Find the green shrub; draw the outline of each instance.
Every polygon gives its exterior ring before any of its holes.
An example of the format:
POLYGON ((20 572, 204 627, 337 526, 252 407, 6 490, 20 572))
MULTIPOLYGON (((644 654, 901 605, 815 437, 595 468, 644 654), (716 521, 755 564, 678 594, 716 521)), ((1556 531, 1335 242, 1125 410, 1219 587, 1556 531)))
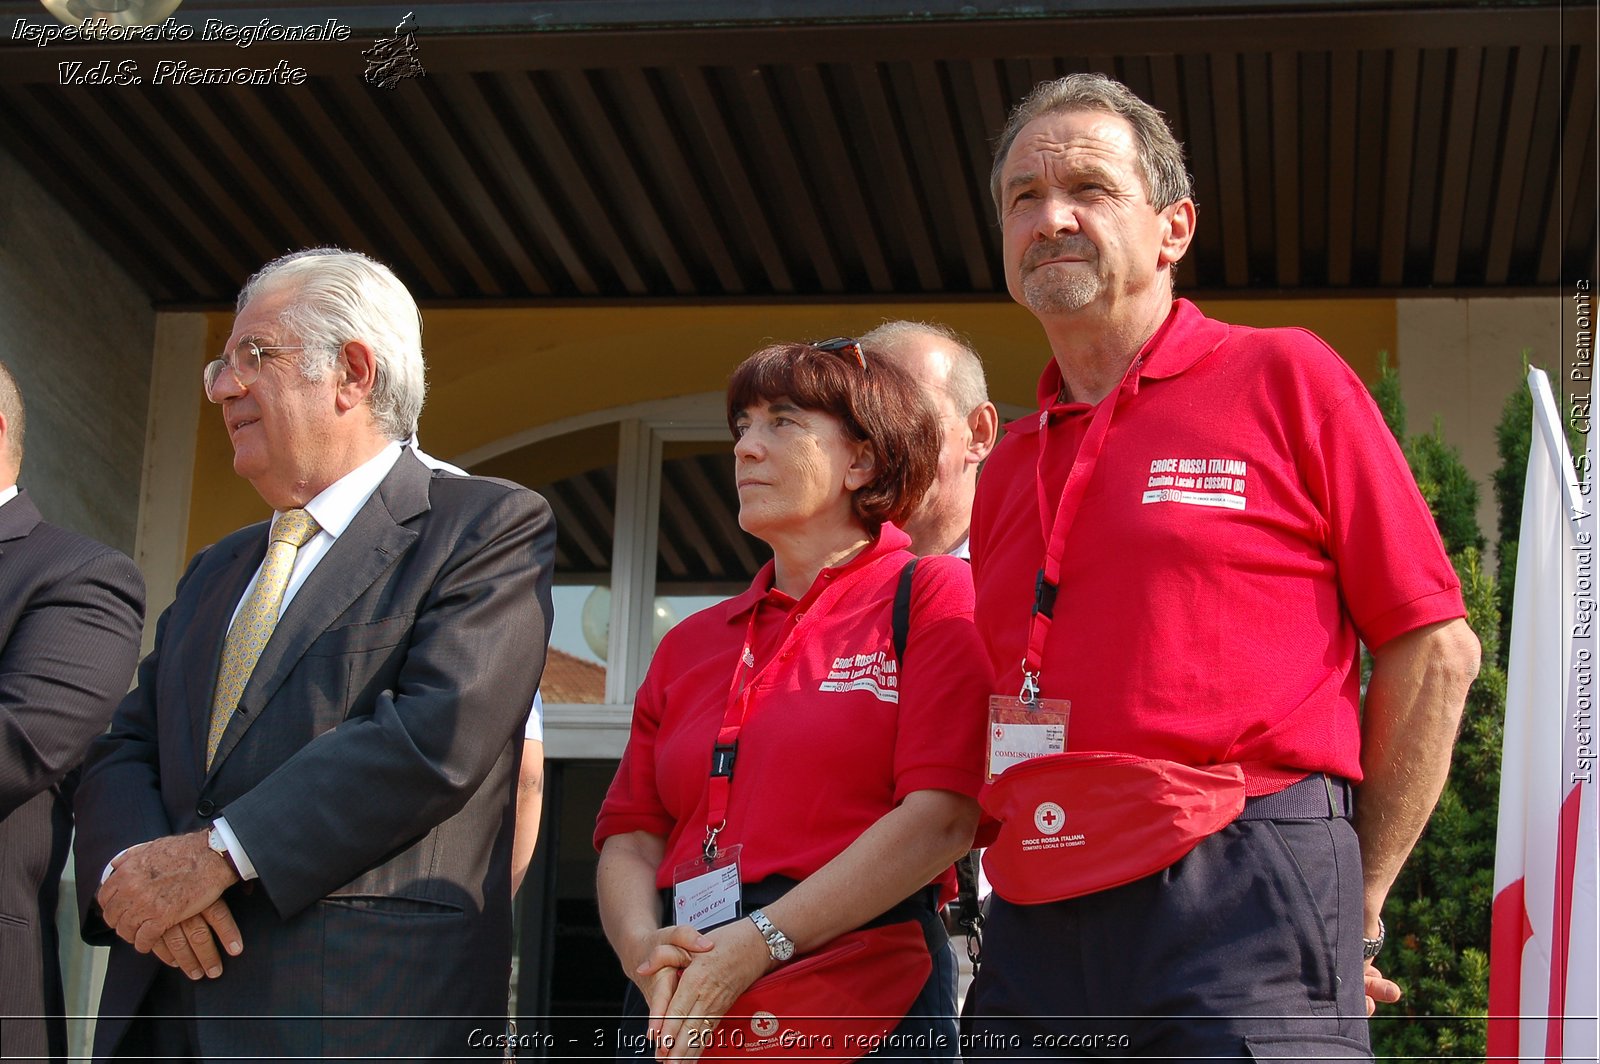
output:
MULTIPOLYGON (((1499 585, 1481 566, 1484 541, 1476 521, 1477 489, 1455 448, 1445 442, 1438 423, 1430 434, 1405 439, 1405 413, 1395 373, 1384 362, 1374 394, 1416 477, 1460 577, 1469 623, 1483 645, 1483 666, 1469 693, 1447 783, 1435 812, 1390 893, 1384 912, 1390 936, 1380 967, 1406 990, 1399 1005, 1382 1007, 1371 1025, 1375 1053, 1380 1059, 1481 1058, 1485 1052, 1490 924, 1496 818, 1506 685, 1499 585)), ((1513 394, 1499 428, 1501 467, 1494 479, 1499 506, 1500 572, 1513 568, 1529 429, 1521 429, 1521 450, 1517 450, 1517 400, 1513 394)))

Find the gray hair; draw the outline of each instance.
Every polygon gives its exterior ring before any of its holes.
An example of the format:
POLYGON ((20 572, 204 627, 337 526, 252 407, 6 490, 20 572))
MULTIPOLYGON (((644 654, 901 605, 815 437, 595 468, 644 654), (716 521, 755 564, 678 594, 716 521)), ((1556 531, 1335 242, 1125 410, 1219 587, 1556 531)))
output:
POLYGON ((25 411, 23 399, 19 386, 9 368, 4 362, 0 362, 0 415, 4 416, 6 424, 7 451, 12 462, 19 470, 23 459, 25 428, 25 411))
POLYGON ((320 380, 332 369, 345 342, 360 340, 371 346, 376 358, 376 378, 368 402, 377 425, 390 439, 405 440, 414 433, 426 393, 425 366, 422 353, 420 313, 411 294, 388 267, 358 252, 322 247, 295 252, 271 261, 247 281, 238 296, 237 311, 265 292, 291 288, 295 298, 279 317, 280 324, 296 333, 307 348, 299 366, 307 380, 320 380))
POLYGON ((988 400, 987 384, 981 359, 965 336, 942 323, 908 320, 892 320, 884 322, 859 338, 866 347, 876 348, 892 356, 905 352, 916 345, 919 340, 934 337, 947 343, 951 349, 952 363, 946 389, 959 413, 964 417, 988 400))
POLYGON ((1014 108, 998 141, 991 172, 991 192, 998 215, 1003 213, 1001 181, 1002 169, 1019 131, 1030 122, 1046 114, 1075 111, 1104 111, 1123 117, 1132 128, 1147 198, 1158 212, 1185 198, 1193 198, 1192 181, 1185 165, 1183 148, 1173 135, 1162 113, 1133 93, 1126 85, 1099 73, 1079 73, 1039 84, 1014 108))

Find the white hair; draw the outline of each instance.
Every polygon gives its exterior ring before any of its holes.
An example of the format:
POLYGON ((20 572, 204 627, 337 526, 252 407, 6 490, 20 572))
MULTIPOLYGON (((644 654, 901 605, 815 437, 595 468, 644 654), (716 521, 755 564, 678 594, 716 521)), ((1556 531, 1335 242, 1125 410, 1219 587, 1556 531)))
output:
POLYGON ((962 334, 941 323, 907 320, 892 320, 884 322, 859 338, 867 347, 879 349, 892 357, 910 353, 930 337, 945 343, 950 350, 952 364, 945 388, 958 412, 963 418, 988 400, 987 384, 981 358, 962 334))
POLYGON ((307 351, 300 361, 301 373, 309 380, 321 380, 334 365, 345 342, 359 339, 371 347, 376 359, 376 377, 368 402, 376 423, 388 438, 404 441, 414 433, 426 393, 425 366, 422 353, 420 313, 411 294, 388 267, 361 253, 326 247, 293 252, 270 262, 244 283, 235 307, 239 311, 266 291, 292 290, 294 297, 279 318, 279 323, 298 334, 307 351))

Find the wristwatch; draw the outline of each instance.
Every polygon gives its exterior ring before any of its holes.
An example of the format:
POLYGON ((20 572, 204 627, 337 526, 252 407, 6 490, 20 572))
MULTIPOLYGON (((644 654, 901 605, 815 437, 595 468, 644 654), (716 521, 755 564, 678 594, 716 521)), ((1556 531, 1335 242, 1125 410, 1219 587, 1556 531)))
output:
POLYGON ((219 829, 214 825, 208 828, 206 839, 209 848, 220 856, 237 875, 237 870, 227 846, 219 829))
POLYGON ((795 944, 768 919, 762 910, 758 909, 749 913, 749 918, 755 925, 767 944, 771 957, 778 962, 786 962, 795 955, 795 944))
POLYGON ((1386 942, 1386 929, 1380 915, 1379 920, 1379 935, 1375 938, 1363 938, 1363 957, 1368 960, 1377 957, 1386 942))

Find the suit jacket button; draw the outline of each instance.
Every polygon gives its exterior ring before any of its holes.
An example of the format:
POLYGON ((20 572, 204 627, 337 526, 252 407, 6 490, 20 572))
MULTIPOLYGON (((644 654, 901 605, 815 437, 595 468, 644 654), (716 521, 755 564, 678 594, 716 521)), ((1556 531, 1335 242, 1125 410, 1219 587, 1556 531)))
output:
POLYGON ((197 815, 201 817, 211 817, 215 810, 214 803, 207 799, 202 799, 198 804, 196 808, 197 815))

